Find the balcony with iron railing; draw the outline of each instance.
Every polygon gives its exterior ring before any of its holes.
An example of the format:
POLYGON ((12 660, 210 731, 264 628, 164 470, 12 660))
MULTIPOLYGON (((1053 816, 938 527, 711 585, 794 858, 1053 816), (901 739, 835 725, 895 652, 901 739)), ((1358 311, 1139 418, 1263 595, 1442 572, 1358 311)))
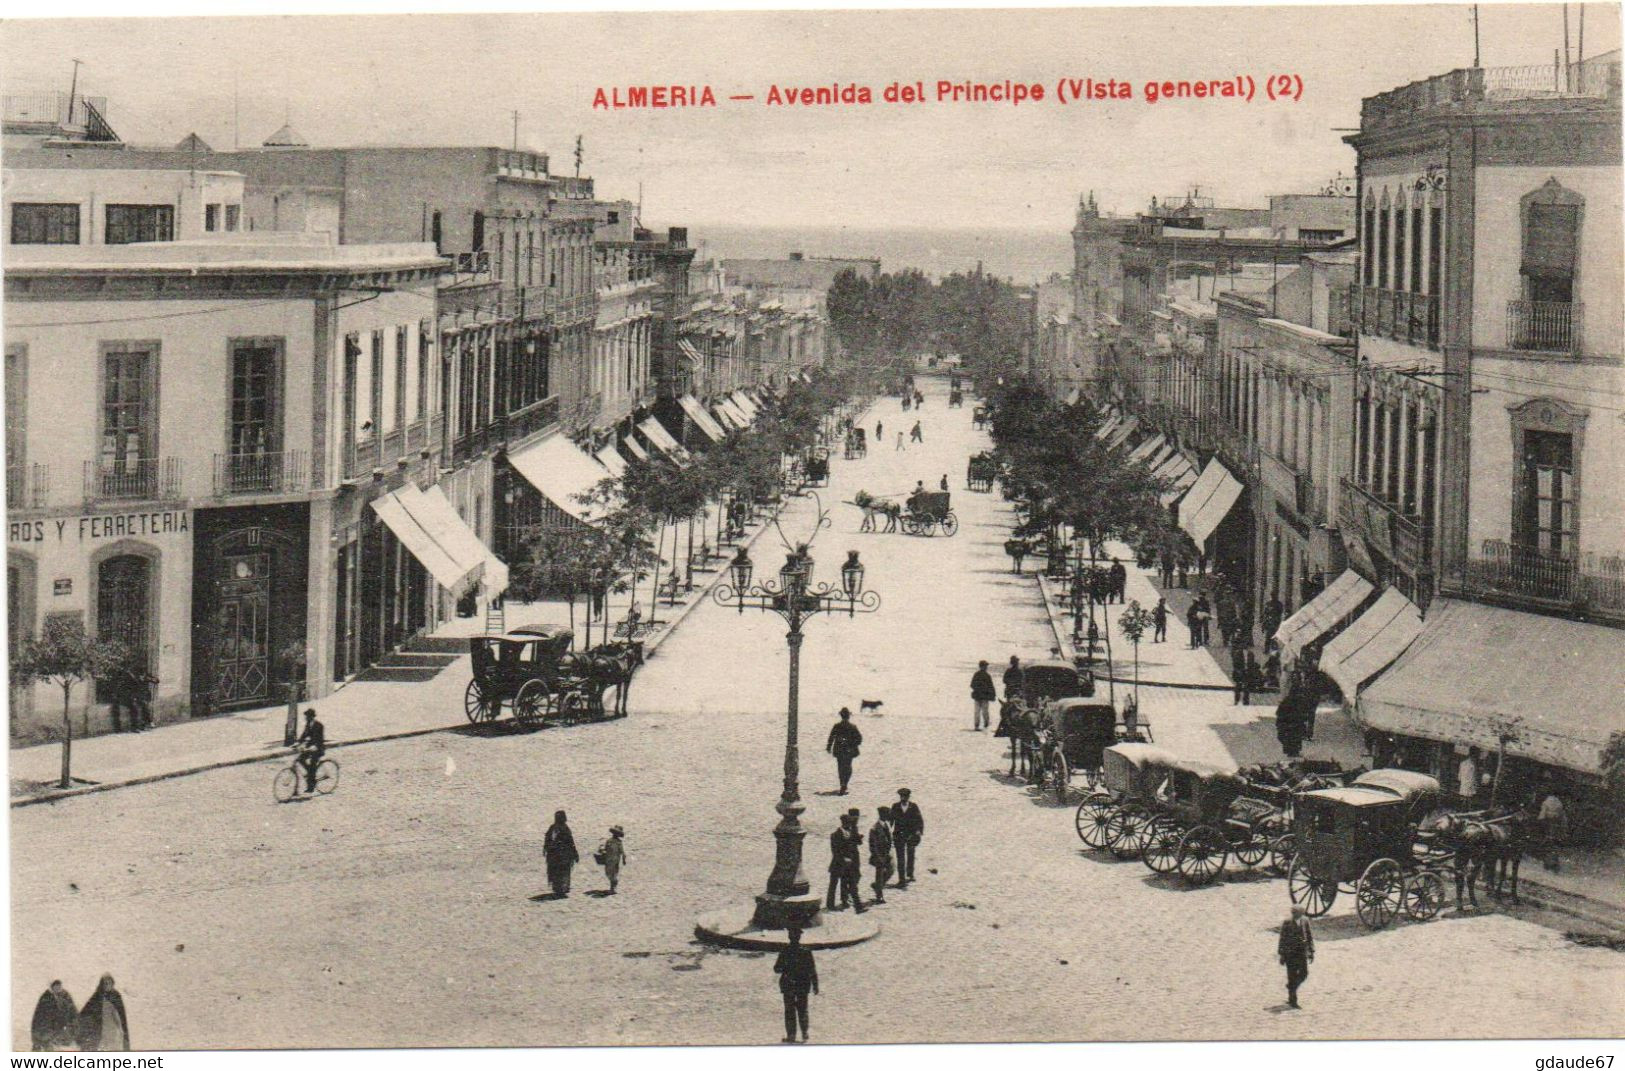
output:
POLYGON ((309 487, 308 452, 300 450, 246 454, 216 453, 213 460, 213 487, 215 496, 246 495, 275 495, 302 492, 309 487))
POLYGON ((1625 623, 1625 557, 1585 554, 1565 555, 1491 538, 1469 553, 1458 580, 1462 594, 1535 609, 1571 612, 1625 623))
POLYGON ((1359 306, 1362 333, 1437 350, 1440 344, 1440 312, 1438 296, 1367 287, 1360 289, 1359 306))
POLYGON ((1361 110, 1362 133, 1418 118, 1424 113, 1485 102, 1618 98, 1620 91, 1620 61, 1617 51, 1566 67, 1560 63, 1515 67, 1457 69, 1364 99, 1361 110))
POLYGON ((49 467, 47 463, 24 463, 6 466, 6 505, 9 510, 41 509, 48 505, 50 490, 49 467))
POLYGON ((1507 303, 1507 346, 1514 350, 1579 355, 1582 347, 1583 305, 1579 303, 1512 300, 1507 303))
POLYGON ((1432 522, 1417 514, 1406 511, 1400 503, 1391 501, 1362 486, 1351 477, 1344 475, 1341 480, 1338 526, 1344 530, 1346 540, 1350 534, 1360 534, 1410 574, 1431 574, 1432 522))
POLYGON ((559 422, 560 398, 554 394, 511 413, 506 419, 505 441, 511 444, 523 440, 559 422))
POLYGON ((83 497, 86 504, 113 501, 149 500, 172 500, 180 498, 182 465, 179 457, 157 458, 85 462, 83 497))

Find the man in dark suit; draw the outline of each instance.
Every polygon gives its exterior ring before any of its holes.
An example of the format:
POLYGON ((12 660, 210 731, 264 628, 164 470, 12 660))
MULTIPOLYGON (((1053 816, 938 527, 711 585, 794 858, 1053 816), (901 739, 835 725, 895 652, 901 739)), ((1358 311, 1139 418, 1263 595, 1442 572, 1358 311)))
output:
POLYGON ((830 834, 831 859, 829 866, 829 882, 826 900, 826 910, 843 909, 850 903, 858 914, 867 910, 860 897, 858 886, 861 874, 861 856, 862 838, 857 826, 860 811, 854 808, 843 815, 839 827, 830 834), (839 893, 840 904, 835 903, 839 893))
POLYGON ((859 755, 862 738, 861 732, 851 721, 850 708, 842 707, 839 713, 839 720, 832 727, 826 742, 826 750, 836 758, 839 783, 839 794, 846 794, 852 773, 852 762, 859 755))
POLYGON ((318 718, 314 708, 304 711, 306 722, 303 730, 295 745, 299 752, 298 762, 306 771, 307 793, 316 793, 316 770, 325 754, 325 728, 318 718))
POLYGON ((1124 603, 1126 588, 1126 567, 1117 559, 1113 557, 1109 572, 1110 578, 1110 598, 1119 603, 1124 603))
POLYGON ((780 952, 775 962, 774 971, 779 977, 779 986, 783 1000, 785 1028, 784 1043, 795 1043, 798 1024, 802 1042, 808 1041, 808 995, 818 992, 818 980, 815 962, 811 951, 800 945, 802 930, 792 926, 787 932, 790 945, 780 952))
POLYGON ((923 836, 924 825, 923 816, 918 805, 911 801, 911 794, 909 788, 899 788, 898 793, 899 801, 891 807, 899 888, 904 887, 914 879, 916 848, 923 836))
POLYGON ((1313 961, 1315 953, 1313 934, 1305 911, 1302 907, 1294 906, 1290 917, 1282 923, 1278 944, 1278 959, 1285 966, 1289 1007, 1298 1008, 1297 990, 1308 977, 1309 964, 1313 961))

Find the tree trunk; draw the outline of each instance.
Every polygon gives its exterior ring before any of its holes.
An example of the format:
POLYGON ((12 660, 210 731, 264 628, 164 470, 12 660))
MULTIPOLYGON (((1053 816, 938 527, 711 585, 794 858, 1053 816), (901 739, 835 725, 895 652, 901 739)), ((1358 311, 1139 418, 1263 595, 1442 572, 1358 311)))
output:
POLYGON ((66 789, 71 786, 71 746, 73 733, 71 724, 70 701, 72 683, 64 683, 62 687, 64 699, 63 714, 63 737, 59 788, 66 789))
POLYGON ((685 588, 689 591, 693 591, 692 570, 692 562, 694 550, 694 530, 695 518, 691 516, 688 521, 687 540, 687 561, 685 571, 685 588))

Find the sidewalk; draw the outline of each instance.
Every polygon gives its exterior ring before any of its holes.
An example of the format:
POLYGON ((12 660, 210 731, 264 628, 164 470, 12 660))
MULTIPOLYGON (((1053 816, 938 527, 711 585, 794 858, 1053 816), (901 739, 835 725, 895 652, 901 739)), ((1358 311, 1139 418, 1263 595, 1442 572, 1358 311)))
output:
MULTIPOLYGON (((1182 615, 1199 583, 1193 575, 1190 589, 1175 588, 1168 599, 1171 610, 1179 599, 1181 618, 1170 622, 1167 641, 1156 645, 1143 640, 1140 648, 1141 714, 1151 722, 1158 742, 1187 757, 1238 765, 1281 760, 1274 732, 1275 692, 1247 707, 1233 705, 1226 649, 1217 643, 1201 649, 1190 649, 1182 615), (1202 732, 1191 722, 1190 714, 1199 714, 1202 732)), ((1558 872, 1547 871, 1535 855, 1526 856, 1520 870, 1520 899, 1616 933, 1625 933, 1625 849, 1562 852, 1558 872)), ((1159 591, 1154 571, 1139 570, 1125 554, 1118 554, 1129 566, 1125 603, 1107 606, 1102 631, 1109 626, 1114 660, 1109 668, 1120 698, 1134 677, 1132 646, 1121 634, 1116 624, 1127 601, 1138 600, 1142 606, 1154 606, 1159 591)), ((1304 748, 1306 757, 1335 759, 1347 767, 1370 763, 1359 728, 1344 710, 1323 705, 1317 715, 1315 740, 1304 748)), ((1057 642, 1066 658, 1073 657, 1071 615, 1050 579, 1040 576, 1037 581, 1057 642)), ((1096 665, 1097 677, 1108 668, 1103 662, 1096 665)), ((1113 544, 1108 553, 1127 550, 1113 544)))
MULTIPOLYGON (((140 734, 114 733, 72 741, 73 787, 59 790, 61 744, 52 742, 11 750, 9 764, 11 806, 16 807, 151 782, 234 765, 267 761, 288 755, 283 739, 287 705, 282 704, 172 724, 140 734)), ((330 750, 454 729, 467 724, 463 697, 470 675, 470 656, 464 651, 427 681, 401 682, 351 680, 323 699, 300 705, 317 707, 327 730, 330 750)), ((694 571, 694 587, 677 606, 659 605, 657 628, 645 637, 645 658, 653 657, 667 638, 724 577, 723 561, 713 571, 694 571)), ((545 623, 569 624, 570 608, 563 600, 528 604, 510 603, 505 609, 506 626, 545 623)), ((435 640, 454 640, 484 633, 484 615, 453 619, 432 634, 435 640)), ((596 620, 590 641, 586 635, 582 601, 574 608, 578 647, 603 641, 596 620)), ((625 617, 634 593, 611 595, 607 608, 612 627, 625 617)), ((769 515, 749 526, 743 544, 748 547, 773 526, 769 515)), ((647 623, 650 586, 645 580, 635 594, 647 623)))

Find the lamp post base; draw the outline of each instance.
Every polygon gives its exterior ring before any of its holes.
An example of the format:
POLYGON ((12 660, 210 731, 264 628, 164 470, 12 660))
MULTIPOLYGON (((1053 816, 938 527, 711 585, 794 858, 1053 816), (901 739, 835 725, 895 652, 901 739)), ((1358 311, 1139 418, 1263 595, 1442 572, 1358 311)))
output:
POLYGON ((792 925, 804 929, 819 926, 821 898, 816 894, 782 895, 766 892, 756 895, 756 905, 752 918, 752 924, 763 929, 786 929, 792 925))
MULTIPOLYGON (((785 928, 759 925, 757 918, 765 894, 758 897, 758 905, 754 907, 744 905, 716 910, 700 916, 696 921, 695 934, 701 940, 726 947, 756 950, 779 950, 790 946, 785 928)), ((874 911, 857 914, 850 912, 820 912, 816 899, 812 899, 813 914, 810 922, 803 926, 800 945, 813 951, 856 945, 879 935, 880 927, 874 911)))

